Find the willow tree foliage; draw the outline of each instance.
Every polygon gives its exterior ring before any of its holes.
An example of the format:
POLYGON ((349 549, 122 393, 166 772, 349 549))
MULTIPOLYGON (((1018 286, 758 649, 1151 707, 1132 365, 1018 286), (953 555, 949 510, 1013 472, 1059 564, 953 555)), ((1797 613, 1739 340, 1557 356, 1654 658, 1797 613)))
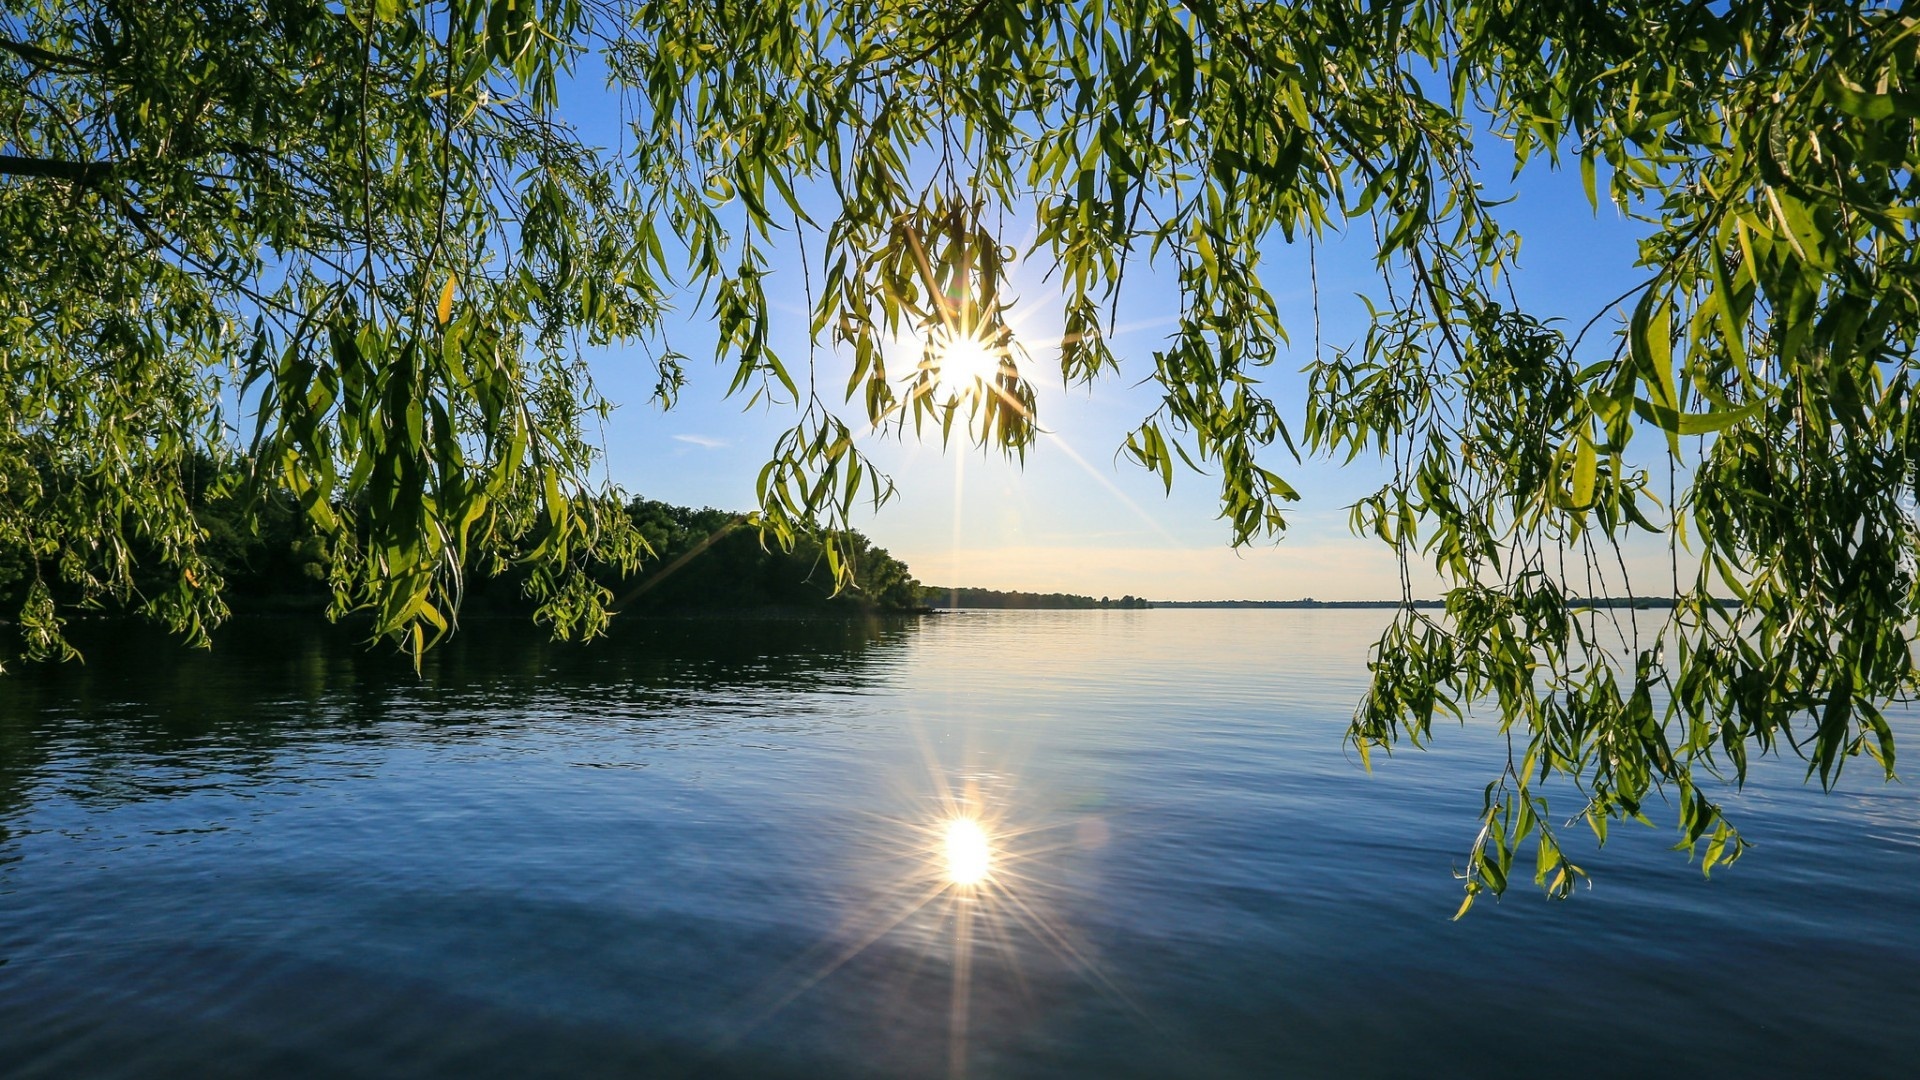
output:
MULTIPOLYGON (((737 392, 789 401, 798 417, 761 476, 762 525, 781 540, 889 491, 852 438, 867 427, 929 427, 1023 454, 1037 430, 1029 381, 1043 365, 1070 382, 1151 378, 1162 397, 1123 449, 1169 484, 1182 461, 1214 474, 1235 544, 1277 534, 1296 495, 1281 473, 1299 453, 1385 459, 1392 479, 1354 504, 1353 525, 1450 582, 1443 613, 1407 605, 1379 643, 1349 737, 1362 752, 1430 738, 1435 718, 1487 712, 1509 739, 1466 870, 1467 899, 1504 888, 1522 851, 1548 893, 1565 896, 1584 874, 1561 854, 1559 822, 1581 819, 1598 834, 1664 800, 1707 869, 1743 848, 1711 794, 1758 753, 1798 753, 1824 784, 1861 752, 1893 768, 1884 704, 1913 690, 1914 540, 1901 507, 1920 456, 1914 429, 1916 23, 1872 3, 1132 0, 681 0, 143 4, 41 0, 0 23, 6 393, 17 420, 0 438, 0 544, 31 550, 40 572, 102 592, 124 587, 134 546, 179 571, 154 610, 190 627, 218 610, 174 476, 184 445, 214 438, 220 389, 242 381, 256 481, 294 489, 328 542, 339 607, 373 606, 385 631, 421 636, 447 620, 473 553, 539 566, 562 626, 591 628, 603 615, 578 561, 635 549, 586 488, 581 412, 596 403, 573 357, 580 340, 651 340, 669 399, 681 376, 660 309, 671 283, 706 306, 737 392), (1580 332, 1523 308, 1507 285, 1518 243, 1485 193, 1475 146, 1499 139, 1518 160, 1579 173, 1597 210, 1607 201, 1644 224, 1639 282, 1580 332), (1305 401, 1274 401, 1261 380, 1278 364, 1298 365, 1261 267, 1336 234, 1375 247, 1370 328, 1354 343, 1312 342, 1305 401), (631 122, 618 156, 591 150, 561 121, 568 63, 600 52, 631 122), (1130 276, 1149 271, 1179 285, 1179 325, 1151 355, 1120 355, 1104 337, 1130 276), (1006 321, 1013 256, 1054 268, 1068 333, 1055 351, 1020 341, 1006 321), (1588 603, 1626 590, 1621 541, 1638 529, 1668 538, 1674 606, 1655 615, 1588 603), (808 356, 777 353, 766 279, 797 259, 813 315, 808 356), (940 370, 964 351, 991 357, 973 393, 956 394, 940 370), (852 363, 846 385, 820 385, 827 351, 852 363), (927 343, 917 364, 888 363, 902 336, 927 343)), ((56 612, 42 589, 25 625, 51 628, 56 612)))
POLYGON ((62 604, 131 602, 196 637, 223 612, 187 497, 192 462, 247 451, 254 497, 293 491, 323 539, 338 610, 367 609, 380 630, 419 647, 450 624, 467 567, 524 561, 546 616, 565 632, 590 631, 605 617, 585 566, 591 556, 630 561, 638 543, 625 514, 581 485, 591 458, 581 418, 599 405, 577 356, 580 343, 633 337, 657 317, 657 237, 612 168, 565 127, 554 104, 586 20, 579 4, 457 4, 414 10, 395 3, 28 1, 0 14, 0 412, 0 548, 26 566, 19 620, 28 654, 60 653, 62 604), (136 564, 164 568, 164 580, 137 590, 136 564))

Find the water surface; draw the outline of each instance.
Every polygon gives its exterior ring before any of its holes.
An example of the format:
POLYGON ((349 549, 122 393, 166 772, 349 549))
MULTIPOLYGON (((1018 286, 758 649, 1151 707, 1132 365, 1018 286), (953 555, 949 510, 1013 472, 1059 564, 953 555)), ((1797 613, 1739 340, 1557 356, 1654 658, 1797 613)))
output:
MULTIPOLYGON (((1519 885, 1455 923, 1460 865, 1505 746, 1484 722, 1442 732, 1433 752, 1401 752, 1366 774, 1340 742, 1383 611, 970 612, 899 624, 652 620, 587 647, 540 644, 516 626, 474 625, 429 659, 421 677, 389 655, 286 621, 236 623, 211 654, 185 652, 152 635, 97 630, 86 662, 0 677, 0 1074, 24 1076, 278 1075, 1207 1076, 1706 1073, 1904 1075, 1920 1050, 1920 798, 1858 761, 1830 796, 1802 785, 1800 763, 1767 761, 1729 805, 1755 848, 1709 881, 1668 847, 1670 812, 1652 808, 1662 829, 1618 828, 1606 848, 1571 844, 1596 885, 1557 905, 1519 885), (947 887, 940 828, 962 809, 989 823, 994 880, 970 894, 947 887)), ((1902 746, 1920 745, 1920 725, 1901 717, 1902 746)))

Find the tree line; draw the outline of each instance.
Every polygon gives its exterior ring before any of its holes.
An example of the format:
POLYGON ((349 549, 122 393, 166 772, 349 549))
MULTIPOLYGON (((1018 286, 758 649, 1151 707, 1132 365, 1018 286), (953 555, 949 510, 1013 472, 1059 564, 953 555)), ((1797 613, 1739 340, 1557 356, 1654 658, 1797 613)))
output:
MULTIPOLYGON (((778 610, 855 613, 900 613, 924 610, 923 590, 906 565, 856 531, 837 538, 849 569, 844 577, 828 566, 822 537, 802 533, 789 548, 764 543, 749 514, 706 508, 690 508, 616 493, 607 497, 643 543, 643 555, 632 568, 597 565, 592 580, 610 612, 657 613, 778 610)), ((248 492, 238 462, 222 463, 202 454, 186 464, 186 501, 198 530, 207 583, 219 589, 228 613, 323 613, 332 601, 326 534, 318 530, 290 491, 248 492)), ((13 618, 34 586, 50 589, 53 602, 101 617, 143 615, 151 592, 167 588, 166 576, 151 569, 154 555, 137 540, 126 554, 134 568, 126 588, 88 595, 84 582, 70 582, 31 564, 31 553, 0 546, 0 621, 14 637, 32 630, 13 618)), ((538 605, 528 568, 510 562, 474 560, 462 569, 462 616, 533 616, 538 605)), ((53 487, 73 481, 45 467, 41 481, 53 487)))
POLYGON ((1154 606, 1144 599, 1129 594, 1118 599, 1104 596, 1098 598, 1076 594, 994 590, 982 588, 934 586, 920 586, 919 595, 923 604, 933 607, 1004 609, 1141 609, 1154 606))

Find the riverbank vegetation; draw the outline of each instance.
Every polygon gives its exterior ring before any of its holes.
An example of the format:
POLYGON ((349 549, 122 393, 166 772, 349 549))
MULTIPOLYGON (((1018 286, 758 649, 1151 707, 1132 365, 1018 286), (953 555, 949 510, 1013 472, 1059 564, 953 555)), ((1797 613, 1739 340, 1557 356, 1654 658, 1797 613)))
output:
MULTIPOLYGON (((677 506, 637 497, 618 504, 618 510, 644 546, 633 568, 599 564, 591 580, 608 612, 669 613, 785 610, 854 613, 897 613, 924 610, 920 586, 906 565, 856 531, 839 537, 839 557, 847 561, 844 576, 828 563, 825 544, 813 533, 800 533, 788 548, 766 544, 745 513, 677 506)), ((315 529, 296 498, 286 491, 246 495, 241 464, 200 457, 189 463, 186 502, 198 531, 205 586, 218 588, 227 614, 322 614, 334 606, 323 532, 315 529)), ((17 552, 0 548, 0 612, 16 612, 37 586, 59 607, 97 617, 145 616, 151 590, 166 588, 165 576, 153 570, 154 554, 136 541, 125 555, 135 566, 125 589, 88 588, 95 583, 41 575, 17 552)), ((475 561, 461 568, 462 615, 535 617, 539 608, 529 569, 505 561, 475 561)), ((22 635, 32 628, 0 617, 0 633, 22 635)), ((13 651, 33 653, 34 641, 15 640, 13 651)), ((72 481, 49 474, 44 482, 55 486, 72 481)))

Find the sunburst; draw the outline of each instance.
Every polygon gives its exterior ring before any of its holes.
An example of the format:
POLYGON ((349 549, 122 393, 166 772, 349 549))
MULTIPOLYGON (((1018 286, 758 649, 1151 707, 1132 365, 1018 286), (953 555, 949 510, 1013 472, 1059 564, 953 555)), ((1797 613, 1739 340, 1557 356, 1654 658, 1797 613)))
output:
POLYGON ((997 380, 1011 367, 1008 347, 977 332, 956 327, 937 329, 928 340, 923 364, 931 379, 930 392, 939 404, 948 404, 995 392, 997 380))
POLYGON ((742 1006, 743 1012, 726 1043, 740 1038, 879 943, 891 939, 945 954, 951 976, 948 1022, 948 1075, 965 1076, 971 1054, 971 1021, 976 963, 983 955, 1006 960, 1023 980, 1021 957, 1034 954, 1036 945, 1136 1014, 1146 1016, 1097 963, 1093 953, 1058 911, 1058 899, 1079 892, 1064 883, 1056 857, 1084 845, 1069 832, 1081 822, 1018 821, 1019 792, 1004 772, 975 773, 956 786, 935 766, 916 800, 925 810, 911 819, 875 815, 873 833, 862 832, 854 842, 882 854, 898 868, 881 877, 871 902, 842 921, 840 929, 774 976, 742 1006))
POLYGON ((960 888, 972 888, 983 884, 989 877, 992 859, 991 846, 986 832, 978 820, 970 817, 956 817, 946 822, 944 829, 944 844, 947 879, 960 888))

